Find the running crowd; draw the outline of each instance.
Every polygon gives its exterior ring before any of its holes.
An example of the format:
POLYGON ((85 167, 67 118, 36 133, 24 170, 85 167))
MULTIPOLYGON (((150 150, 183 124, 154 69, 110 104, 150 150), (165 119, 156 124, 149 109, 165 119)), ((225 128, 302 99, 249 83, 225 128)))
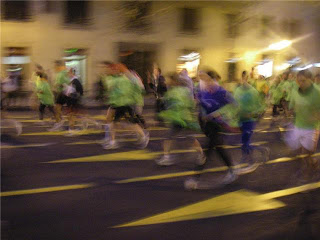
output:
MULTIPOLYGON (((198 153, 195 162, 197 172, 203 170, 214 149, 223 161, 228 169, 227 173, 221 182, 228 185, 240 175, 255 170, 259 164, 254 158, 252 152, 258 150, 266 160, 269 156, 269 149, 265 147, 255 148, 250 142, 257 123, 265 113, 267 109, 272 108, 273 125, 281 118, 286 122, 281 126, 290 128, 284 139, 287 145, 298 154, 304 154, 300 174, 302 178, 313 178, 319 174, 319 163, 313 156, 316 150, 319 137, 320 117, 320 74, 313 76, 311 72, 306 69, 296 73, 290 71, 280 74, 272 79, 266 79, 261 75, 257 80, 253 76, 253 72, 242 72, 240 81, 232 92, 227 91, 223 86, 219 74, 213 71, 200 71, 194 79, 190 78, 185 68, 179 73, 173 73, 165 79, 158 68, 150 78, 149 85, 156 97, 156 113, 159 121, 170 126, 169 134, 163 144, 164 155, 155 161, 158 165, 167 166, 177 164, 180 160, 170 153, 178 136, 184 136, 191 148, 198 153), (224 148, 224 138, 221 132, 233 132, 237 131, 241 133, 242 149, 241 163, 242 167, 234 166, 228 154, 224 148), (207 147, 202 146, 195 136, 200 130, 207 136, 207 147), (294 121, 290 125, 292 117, 294 121)), ((146 90, 141 77, 134 71, 119 63, 103 62, 100 85, 100 97, 106 101, 108 106, 105 125, 105 137, 102 142, 103 149, 115 149, 120 147, 116 137, 116 128, 123 127, 134 132, 137 137, 137 145, 141 148, 146 148, 149 142, 149 135, 148 128, 143 116, 144 97, 146 90), (125 126, 120 123, 121 119, 125 120, 125 126)), ((38 103, 39 108, 39 119, 43 120, 45 109, 48 108, 56 122, 50 131, 58 131, 62 129, 66 121, 68 122, 68 135, 75 135, 75 121, 79 119, 85 129, 91 122, 98 128, 102 128, 99 123, 87 116, 84 109, 81 105, 83 90, 80 79, 76 75, 74 69, 66 69, 64 62, 56 60, 55 65, 57 73, 54 86, 54 94, 51 88, 46 75, 41 66, 37 65, 36 70, 32 77, 34 88, 33 102, 38 103), (62 116, 62 107, 66 106, 67 121, 62 116)), ((216 183, 195 178, 185 180, 185 188, 190 189, 204 189, 214 187, 216 183)), ((10 87, 3 82, 2 89, 4 96, 9 93, 10 87)))

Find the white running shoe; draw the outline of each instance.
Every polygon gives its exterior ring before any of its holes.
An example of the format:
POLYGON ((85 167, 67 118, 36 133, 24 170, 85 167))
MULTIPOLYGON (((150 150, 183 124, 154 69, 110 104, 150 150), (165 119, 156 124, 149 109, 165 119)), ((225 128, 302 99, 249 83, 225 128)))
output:
POLYGON ((138 146, 139 144, 141 149, 142 149, 146 148, 148 144, 150 139, 149 134, 145 134, 145 136, 139 140, 138 141, 138 146))
POLYGON ((59 122, 54 124, 54 126, 47 131, 57 131, 61 130, 64 124, 64 121, 63 120, 59 122))
POLYGON ((79 130, 69 129, 67 133, 64 135, 70 137, 78 135, 76 134, 79 133, 79 130))
POLYGON ((197 158, 196 159, 196 164, 200 166, 205 164, 206 160, 206 158, 205 154, 199 154, 197 158))
POLYGON ((22 124, 19 122, 15 121, 15 125, 16 131, 18 136, 22 134, 22 124))
POLYGON ((103 148, 106 150, 116 149, 120 147, 119 146, 117 142, 115 141, 111 141, 107 142, 103 144, 103 148))
POLYGON ((259 165, 258 163, 253 163, 255 164, 251 164, 246 167, 234 169, 234 172, 238 175, 242 175, 247 174, 253 172, 257 169, 259 165))
POLYGON ((237 179, 239 177, 232 171, 228 171, 227 175, 223 178, 222 183, 225 184, 229 184, 237 179))
POLYGON ((184 181, 184 187, 185 189, 190 191, 193 190, 198 189, 198 182, 197 180, 193 178, 190 178, 184 181))
POLYGON ((174 158, 173 158, 169 155, 163 155, 160 159, 156 159, 155 161, 157 165, 164 166, 170 166, 175 164, 174 158))

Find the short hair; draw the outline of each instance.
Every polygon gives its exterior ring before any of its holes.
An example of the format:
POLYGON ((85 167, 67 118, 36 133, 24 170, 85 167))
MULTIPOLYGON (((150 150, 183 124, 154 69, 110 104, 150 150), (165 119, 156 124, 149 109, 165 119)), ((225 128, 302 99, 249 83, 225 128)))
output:
POLYGON ((69 71, 70 72, 73 74, 77 73, 75 72, 77 71, 73 68, 70 68, 69 71))
POLYGON ((114 64, 113 62, 109 61, 103 61, 102 64, 106 66, 108 66, 114 64))
POLYGON ((42 69, 43 71, 43 67, 41 65, 37 64, 35 64, 36 68, 41 71, 42 69))
POLYGON ((55 66, 60 67, 61 66, 65 66, 65 64, 63 60, 56 60, 55 62, 55 66))
POLYGON ((243 71, 242 73, 242 77, 246 76, 247 75, 247 71, 243 71))
POLYGON ((308 70, 302 70, 298 72, 297 76, 303 76, 307 78, 312 79, 312 73, 308 70))
POLYGON ((48 79, 48 78, 47 74, 39 72, 36 74, 41 78, 48 79))
POLYGON ((214 79, 218 78, 218 74, 216 72, 212 71, 208 71, 207 74, 208 75, 213 79, 214 79))

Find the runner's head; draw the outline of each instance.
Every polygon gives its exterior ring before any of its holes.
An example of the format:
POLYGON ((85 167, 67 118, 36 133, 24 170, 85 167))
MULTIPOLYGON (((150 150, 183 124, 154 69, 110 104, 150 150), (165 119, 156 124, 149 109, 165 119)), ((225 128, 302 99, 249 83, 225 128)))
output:
POLYGON ((242 82, 242 84, 247 83, 248 79, 248 76, 247 71, 243 71, 241 76, 242 82))
POLYGON ((47 75, 46 74, 41 72, 37 72, 37 74, 40 78, 41 81, 47 81, 48 79, 47 75))
POLYGON ((297 75, 297 79, 296 81, 298 85, 301 90, 305 90, 311 86, 312 84, 312 73, 310 71, 306 70, 304 70, 300 71, 297 75))
POLYGON ((71 79, 71 77, 75 76, 75 69, 74 68, 70 68, 68 72, 68 75, 71 79))
POLYGON ((61 60, 57 60, 56 62, 55 60, 55 68, 56 72, 59 72, 65 69, 65 62, 61 60))

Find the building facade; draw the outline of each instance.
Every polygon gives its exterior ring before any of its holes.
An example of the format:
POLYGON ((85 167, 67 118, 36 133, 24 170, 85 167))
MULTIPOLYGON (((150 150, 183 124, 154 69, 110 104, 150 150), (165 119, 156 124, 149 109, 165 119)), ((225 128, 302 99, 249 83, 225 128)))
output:
POLYGON ((163 74, 176 71, 179 57, 194 52, 199 53, 200 59, 200 68, 211 68, 219 72, 223 80, 234 81, 243 69, 250 71, 251 67, 266 59, 273 59, 273 71, 279 66, 292 58, 299 57, 303 63, 320 62, 319 56, 319 4, 292 2, 281 3, 267 2, 183 2, 165 1, 141 2, 102 1, 2 1, 1 20, 1 57, 3 73, 10 66, 17 64, 23 68, 23 90, 30 90, 29 80, 34 67, 34 63, 40 63, 54 78, 54 60, 65 59, 68 67, 75 68, 83 83, 86 91, 91 91, 97 78, 97 64, 102 61, 122 61, 138 71, 146 83, 147 73, 155 64, 162 69, 163 74), (291 46, 281 51, 269 51, 268 46, 273 43, 284 39, 288 39, 293 41, 291 46))

